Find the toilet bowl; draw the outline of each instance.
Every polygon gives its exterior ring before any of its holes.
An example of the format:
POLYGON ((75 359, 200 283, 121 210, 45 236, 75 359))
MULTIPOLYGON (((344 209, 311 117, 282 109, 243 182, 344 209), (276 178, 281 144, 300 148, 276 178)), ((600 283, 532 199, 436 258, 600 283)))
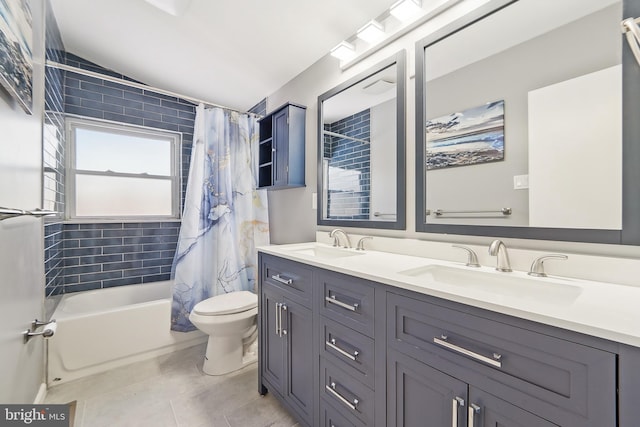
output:
POLYGON ((189 319, 197 328, 209 336, 203 370, 207 375, 222 375, 239 369, 257 360, 257 301, 257 295, 248 291, 238 291, 212 297, 196 304, 190 314, 189 319))

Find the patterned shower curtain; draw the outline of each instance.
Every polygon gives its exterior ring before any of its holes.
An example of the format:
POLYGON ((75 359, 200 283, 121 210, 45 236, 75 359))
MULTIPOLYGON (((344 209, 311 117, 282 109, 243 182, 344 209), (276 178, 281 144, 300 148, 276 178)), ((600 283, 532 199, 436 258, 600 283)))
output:
POLYGON ((171 323, 171 329, 184 332, 196 329, 187 318, 195 304, 212 296, 240 290, 256 291, 258 269, 256 246, 269 244, 268 214, 266 190, 256 190, 257 180, 258 125, 256 117, 218 108, 205 108, 201 105, 197 108, 191 161, 180 235, 172 269, 172 277, 174 281, 171 323))

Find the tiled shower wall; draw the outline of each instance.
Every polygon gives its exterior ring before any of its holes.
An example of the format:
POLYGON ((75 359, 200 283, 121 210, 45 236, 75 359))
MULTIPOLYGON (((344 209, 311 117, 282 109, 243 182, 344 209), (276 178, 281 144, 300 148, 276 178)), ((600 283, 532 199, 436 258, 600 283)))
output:
MULTIPOLYGON (((45 250, 46 296, 85 290, 169 279, 181 221, 151 222, 63 223, 61 214, 59 218, 47 219, 45 226, 45 250)), ((46 94, 47 106, 44 136, 45 182, 45 207, 64 213, 64 155, 65 143, 64 114, 79 116, 178 132, 182 132, 182 202, 185 192, 190 159, 195 113, 195 106, 188 101, 69 72, 47 68, 46 94)), ((49 13, 47 25, 47 56, 49 60, 129 80, 127 77, 102 68, 72 54, 65 52, 54 17, 49 13)))
MULTIPOLYGON (((45 80, 46 84, 43 141, 43 208, 60 212, 64 212, 64 164, 65 144, 64 121, 64 72, 56 69, 47 67, 45 71, 45 80)), ((45 218, 44 234, 45 284, 46 296, 63 292, 64 274, 63 231, 62 214, 57 216, 45 218)), ((46 24, 46 58, 51 61, 64 63, 64 48, 56 22, 48 2, 47 1, 46 24)))
MULTIPOLYGON (((100 288, 149 282, 169 279, 179 231, 180 220, 163 222, 65 223, 63 228, 64 254, 64 266, 63 281, 65 293, 100 288)), ((195 113, 194 104, 184 100, 67 71, 64 81, 64 108, 66 114, 178 132, 182 132, 182 200, 184 200, 192 143, 195 113)), ((65 64, 128 80, 126 76, 114 73, 67 52, 65 64)))
MULTIPOLYGON (((370 209, 370 144, 349 139, 332 136, 325 138, 324 155, 328 160, 330 188, 327 197, 328 217, 343 219, 369 219, 370 209)), ((325 130, 368 141, 370 137, 370 111, 368 109, 325 126, 325 130)))
MULTIPOLYGON (((179 233, 180 221, 151 222, 63 223, 61 216, 53 219, 48 218, 45 227, 45 251, 46 295, 50 295, 169 279, 179 233)), ((185 100, 74 73, 47 68, 46 95, 47 102, 46 123, 51 125, 45 129, 44 147, 45 157, 45 187, 52 190, 45 193, 45 207, 64 213, 64 195, 65 137, 64 114, 91 118, 178 132, 182 132, 182 151, 181 155, 182 189, 181 202, 183 207, 190 161, 195 113, 195 105, 185 100)), ((127 80, 132 80, 125 76, 106 69, 65 51, 55 19, 49 9, 47 20, 47 56, 49 60, 127 80)), ((251 109, 253 113, 265 115, 266 98, 251 109)))

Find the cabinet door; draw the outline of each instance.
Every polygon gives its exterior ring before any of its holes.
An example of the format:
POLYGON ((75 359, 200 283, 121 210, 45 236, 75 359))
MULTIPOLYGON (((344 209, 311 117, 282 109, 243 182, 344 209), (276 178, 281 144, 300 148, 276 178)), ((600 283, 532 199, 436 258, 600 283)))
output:
POLYGON ((283 308, 283 334, 287 342, 287 363, 286 367, 287 375, 286 398, 297 410, 300 416, 304 418, 308 423, 312 425, 313 409, 313 331, 312 314, 310 310, 290 300, 285 300, 283 308))
POLYGON ((279 326, 281 310, 282 296, 278 289, 268 284, 264 284, 262 290, 262 336, 264 348, 262 352, 263 356, 263 375, 280 394, 284 394, 285 374, 285 338, 280 336, 279 326))
POLYGON ((552 427, 557 425, 535 415, 494 396, 476 388, 470 386, 469 395, 469 402, 470 406, 467 410, 468 414, 468 427, 552 427))
POLYGON ((387 408, 388 427, 467 427, 466 399, 467 393, 467 384, 416 360, 392 350, 388 352, 387 367, 388 381, 387 408))
POLYGON ((275 150, 275 154, 273 157, 273 161, 275 162, 273 170, 273 186, 280 186, 288 184, 288 158, 289 132, 288 117, 289 109, 285 108, 273 116, 273 147, 275 150))

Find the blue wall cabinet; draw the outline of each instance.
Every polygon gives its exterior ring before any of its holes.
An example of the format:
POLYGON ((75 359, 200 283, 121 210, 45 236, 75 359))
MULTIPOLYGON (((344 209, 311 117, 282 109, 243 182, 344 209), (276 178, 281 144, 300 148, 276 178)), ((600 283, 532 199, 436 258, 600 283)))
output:
POLYGON ((261 119, 259 123, 260 132, 259 151, 259 157, 258 188, 281 189, 305 186, 305 130, 306 108, 295 104, 286 104, 270 114, 261 119))

